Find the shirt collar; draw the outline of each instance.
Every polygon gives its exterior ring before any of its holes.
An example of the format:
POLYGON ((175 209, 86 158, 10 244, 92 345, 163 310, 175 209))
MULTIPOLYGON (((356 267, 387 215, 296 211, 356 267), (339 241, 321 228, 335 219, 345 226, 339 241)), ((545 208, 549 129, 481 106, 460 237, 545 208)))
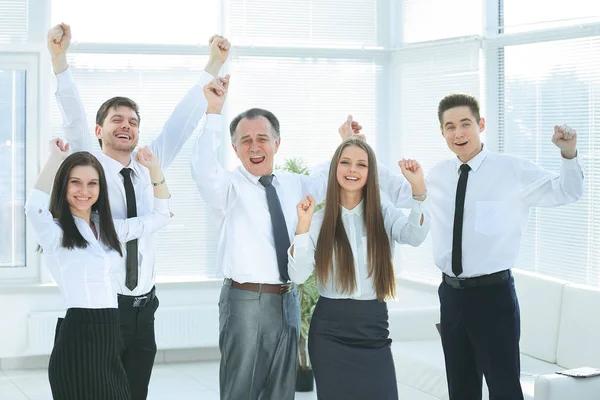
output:
POLYGON ((137 179, 142 176, 141 173, 140 168, 145 168, 138 163, 135 159, 133 153, 132 153, 129 165, 125 167, 119 162, 103 153, 100 153, 99 156, 102 160, 102 164, 107 174, 116 175, 120 175, 120 171, 124 168, 130 168, 137 179))
MULTIPOLYGON (((482 164, 489 155, 490 153, 483 143, 482 145, 482 150, 474 157, 469 161, 467 163, 473 172, 477 172, 477 171, 482 164)), ((457 156, 455 159, 455 166, 457 173, 460 173, 460 167, 463 163, 457 156)))
MULTIPOLYGON (((252 183, 255 185, 260 185, 262 186, 258 180, 262 177, 251 174, 243 165, 239 167, 240 169, 241 174, 252 183)), ((278 176, 280 171, 274 169, 272 175, 273 174, 274 178, 273 179, 272 184, 274 184, 279 181, 278 180, 278 176)))
POLYGON ((359 204, 352 209, 347 209, 343 206, 340 205, 342 212, 342 216, 351 215, 357 215, 359 216, 363 214, 364 208, 364 199, 359 202, 359 204))

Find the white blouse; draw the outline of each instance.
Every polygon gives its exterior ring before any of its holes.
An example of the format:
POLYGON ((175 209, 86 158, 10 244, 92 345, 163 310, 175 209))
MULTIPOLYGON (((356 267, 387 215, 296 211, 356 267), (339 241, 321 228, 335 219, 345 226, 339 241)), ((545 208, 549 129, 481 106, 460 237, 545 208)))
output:
MULTIPOLYGON (((87 222, 74 216, 75 225, 89 245, 85 248, 77 248, 69 249, 62 247, 63 230, 48 210, 50 195, 35 189, 31 192, 25 207, 25 212, 32 225, 38 241, 43 250, 43 255, 46 265, 57 284, 65 300, 67 308, 117 308, 118 277, 119 269, 123 267, 122 259, 118 252, 108 247, 98 240, 87 222)), ((114 221, 115 230, 121 243, 150 234, 167 225, 171 219, 169 200, 155 198, 153 213, 140 217, 114 221)), ((97 232, 100 232, 98 213, 92 213, 91 219, 95 226, 97 232)))
MULTIPOLYGON (((352 293, 339 293, 335 287, 335 273, 336 267, 335 254, 333 255, 334 275, 329 278, 325 285, 318 283, 318 290, 320 295, 328 298, 340 299, 372 300, 377 298, 373 282, 374 276, 368 277, 367 239, 363 213, 363 200, 354 208, 349 210, 341 206, 343 224, 351 246, 355 265, 356 283, 356 290, 352 293)), ((427 200, 421 202, 414 201, 409 217, 390 203, 384 202, 382 206, 385 229, 389 237, 393 256, 396 242, 419 246, 427 237, 430 227, 430 221, 428 213, 428 205, 427 200), (424 218, 423 225, 420 224, 422 214, 424 218)), ((324 209, 314 214, 309 232, 295 236, 294 240, 288 251, 288 272, 292 281, 297 284, 304 283, 314 270, 315 264, 315 248, 323 221, 324 209), (291 250, 293 246, 294 251, 292 256, 291 250)))

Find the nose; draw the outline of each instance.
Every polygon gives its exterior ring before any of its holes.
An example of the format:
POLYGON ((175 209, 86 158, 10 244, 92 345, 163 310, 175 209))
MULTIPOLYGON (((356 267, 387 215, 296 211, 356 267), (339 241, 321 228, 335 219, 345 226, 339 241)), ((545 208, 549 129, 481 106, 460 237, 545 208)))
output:
POLYGON ((131 126, 128 120, 124 120, 121 125, 121 128, 127 130, 129 130, 131 126))

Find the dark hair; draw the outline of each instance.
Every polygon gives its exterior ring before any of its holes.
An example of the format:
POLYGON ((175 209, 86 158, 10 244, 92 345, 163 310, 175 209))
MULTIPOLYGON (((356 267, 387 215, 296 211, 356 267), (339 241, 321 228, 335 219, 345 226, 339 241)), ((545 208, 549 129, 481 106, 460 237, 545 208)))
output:
POLYGON ((478 124, 480 120, 480 108, 478 100, 473 96, 466 94, 449 94, 442 99, 439 103, 438 108, 438 117, 441 127, 443 124, 443 116, 444 112, 450 109, 457 107, 465 106, 469 107, 476 120, 478 124))
MULTIPOLYGON (((116 110, 118 107, 123 106, 127 107, 133 110, 136 114, 138 119, 138 123, 141 122, 141 119, 138 106, 132 99, 125 97, 113 97, 102 104, 98 110, 96 116, 96 125, 102 126, 108 114, 109 110, 114 109, 116 110)), ((98 139, 101 149, 102 147, 102 140, 98 139)))
POLYGON ((91 166, 98 172, 99 180, 99 196, 96 202, 92 206, 92 210, 98 212, 100 225, 99 240, 108 247, 113 249, 123 256, 121 246, 114 225, 110 208, 107 188, 107 184, 103 168, 98 159, 88 152, 75 152, 67 157, 60 166, 54 180, 50 201, 49 210, 55 219, 57 219, 63 231, 62 246, 69 249, 78 248, 86 248, 89 244, 80 233, 75 223, 67 198, 67 190, 72 169, 79 166, 91 166))
POLYGON ((230 126, 230 131, 231 141, 234 142, 235 133, 238 125, 242 119, 254 119, 262 116, 266 118, 269 122, 272 128, 273 136, 276 141, 280 136, 280 125, 279 121, 275 115, 271 112, 267 110, 258 108, 253 108, 243 112, 238 115, 231 121, 230 126))
POLYGON ((377 163, 374 151, 365 141, 355 138, 351 138, 344 141, 337 149, 330 165, 324 214, 322 226, 317 240, 315 258, 315 278, 322 284, 328 281, 331 276, 335 276, 336 280, 335 287, 343 293, 350 293, 356 289, 355 267, 352 250, 342 222, 342 215, 340 207, 340 186, 337 180, 337 169, 343 150, 349 146, 356 146, 364 150, 368 156, 368 166, 367 181, 363 189, 364 209, 363 214, 367 235, 367 255, 369 276, 374 276, 374 288, 379 301, 395 296, 396 284, 389 237, 385 229, 378 180, 377 163), (333 271, 333 254, 335 254, 336 264, 335 275, 333 271))

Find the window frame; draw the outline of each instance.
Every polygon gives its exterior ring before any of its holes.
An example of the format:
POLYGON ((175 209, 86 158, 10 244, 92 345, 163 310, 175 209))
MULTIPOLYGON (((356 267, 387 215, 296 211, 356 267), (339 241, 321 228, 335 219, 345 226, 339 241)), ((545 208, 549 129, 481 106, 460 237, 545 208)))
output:
MULTIPOLYGON (((0 69, 15 70, 24 70, 26 75, 25 82, 26 87, 25 138, 26 145, 25 150, 25 200, 34 184, 41 166, 42 150, 47 148, 40 131, 39 95, 40 82, 39 59, 38 54, 32 53, 0 52, 0 69)), ((41 256, 36 252, 37 243, 33 232, 30 228, 26 218, 25 222, 25 265, 0 268, 0 280, 4 283, 11 283, 25 281, 29 282, 39 278, 41 256)))

